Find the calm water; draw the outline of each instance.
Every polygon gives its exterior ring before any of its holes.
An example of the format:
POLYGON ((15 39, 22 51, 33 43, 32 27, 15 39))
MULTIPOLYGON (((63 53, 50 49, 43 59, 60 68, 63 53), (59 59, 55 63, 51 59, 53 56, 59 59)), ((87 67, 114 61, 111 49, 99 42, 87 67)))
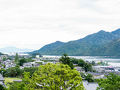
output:
POLYGON ((120 63, 120 57, 108 56, 69 56, 74 58, 81 59, 79 58, 89 61, 102 61, 111 62, 115 62, 120 63))
MULTIPOLYGON (((112 56, 68 56, 72 58, 83 59, 87 61, 103 61, 108 62, 109 65, 114 66, 120 66, 120 57, 112 56)), ((45 57, 58 58, 62 57, 60 56, 49 56, 45 55, 45 57)))

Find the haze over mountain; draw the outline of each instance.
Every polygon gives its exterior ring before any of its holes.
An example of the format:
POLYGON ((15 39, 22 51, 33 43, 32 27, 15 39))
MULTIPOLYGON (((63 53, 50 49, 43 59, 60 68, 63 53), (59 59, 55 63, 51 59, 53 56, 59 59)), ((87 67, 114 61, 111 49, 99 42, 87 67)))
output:
POLYGON ((45 55, 60 55, 64 53, 67 53, 69 55, 84 55, 97 56, 101 55, 102 56, 106 55, 115 56, 120 56, 120 29, 118 29, 112 32, 107 32, 103 30, 102 30, 98 32, 87 36, 83 38, 78 40, 70 41, 66 43, 58 41, 55 42, 44 46, 40 49, 36 51, 32 52, 33 53, 37 52, 38 53, 45 55))
POLYGON ((30 49, 25 49, 27 48, 22 49, 14 47, 6 47, 4 48, 0 48, 0 52, 5 53, 15 53, 26 52, 30 52, 34 50, 30 49))

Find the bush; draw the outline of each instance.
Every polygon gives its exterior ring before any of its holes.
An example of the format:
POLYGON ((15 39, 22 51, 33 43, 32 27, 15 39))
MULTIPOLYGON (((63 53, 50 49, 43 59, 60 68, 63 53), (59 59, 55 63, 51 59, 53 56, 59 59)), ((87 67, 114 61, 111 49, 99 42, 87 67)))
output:
POLYGON ((85 80, 87 80, 89 82, 94 82, 93 75, 89 74, 85 75, 85 80))
POLYGON ((0 90, 5 90, 7 89, 0 84, 0 90))

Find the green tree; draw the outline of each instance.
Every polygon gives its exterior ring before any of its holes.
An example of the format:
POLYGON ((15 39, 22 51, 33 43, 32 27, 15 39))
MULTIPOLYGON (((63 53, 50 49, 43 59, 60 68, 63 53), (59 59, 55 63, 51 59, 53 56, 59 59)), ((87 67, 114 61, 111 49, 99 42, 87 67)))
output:
POLYGON ((3 57, 3 61, 6 61, 8 59, 5 57, 3 57))
POLYGON ((97 90, 120 90, 120 76, 112 73, 111 73, 105 77, 107 78, 105 79, 100 79, 98 82, 99 88, 98 86, 97 90))
POLYGON ((95 61, 91 61, 93 62, 90 64, 95 65, 96 64, 95 61))
POLYGON ((24 71, 20 69, 19 66, 15 66, 17 67, 12 67, 7 69, 4 74, 4 76, 8 77, 12 77, 21 76, 23 72, 24 71))
POLYGON ((26 67, 22 70, 25 72, 29 72, 30 74, 30 76, 32 76, 34 72, 38 70, 38 67, 26 67))
MULTIPOLYGON (((84 90, 84 85, 83 87, 82 79, 79 72, 77 71, 75 70, 77 69, 71 69, 68 65, 60 64, 49 64, 51 63, 45 65, 41 65, 38 69, 32 76, 33 77, 31 77, 29 72, 25 72, 23 80, 23 82, 21 83, 24 88, 25 89, 20 89, 23 90, 69 90, 67 89, 72 90, 84 90)), ((14 88, 13 90, 15 90, 14 88)), ((18 90, 17 88, 16 90, 18 90)))
POLYGON ((85 80, 87 80, 89 82, 94 82, 93 75, 92 74, 88 74, 84 76, 85 80))
POLYGON ((21 58, 23 59, 20 59, 18 65, 23 66, 23 64, 27 62, 25 58, 21 58))
POLYGON ((84 67, 85 63, 85 61, 81 59, 79 59, 78 62, 78 66, 84 67))
POLYGON ((7 89, 0 84, 0 90, 7 90, 7 89))
POLYGON ((18 53, 16 53, 15 60, 16 63, 18 63, 19 59, 18 53))
POLYGON ((9 87, 9 89, 7 90, 26 90, 24 88, 25 84, 22 82, 13 82, 9 87))
POLYGON ((92 71, 92 65, 88 63, 85 63, 83 67, 83 69, 86 71, 84 72, 92 71))
POLYGON ((59 60, 61 63, 69 65, 71 68, 72 70, 74 68, 73 63, 72 63, 70 58, 69 58, 67 54, 63 54, 63 55, 59 60))

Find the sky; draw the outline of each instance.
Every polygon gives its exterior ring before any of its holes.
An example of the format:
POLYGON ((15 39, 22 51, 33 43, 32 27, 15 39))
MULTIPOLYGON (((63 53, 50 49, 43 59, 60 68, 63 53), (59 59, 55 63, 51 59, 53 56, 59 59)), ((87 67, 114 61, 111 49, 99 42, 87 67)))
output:
POLYGON ((120 0, 0 0, 0 48, 6 47, 13 46, 20 48, 38 49, 47 44, 57 41, 61 41, 66 42, 72 40, 76 40, 85 37, 85 36, 100 31, 98 30, 113 31, 119 28, 120 28, 120 0))

